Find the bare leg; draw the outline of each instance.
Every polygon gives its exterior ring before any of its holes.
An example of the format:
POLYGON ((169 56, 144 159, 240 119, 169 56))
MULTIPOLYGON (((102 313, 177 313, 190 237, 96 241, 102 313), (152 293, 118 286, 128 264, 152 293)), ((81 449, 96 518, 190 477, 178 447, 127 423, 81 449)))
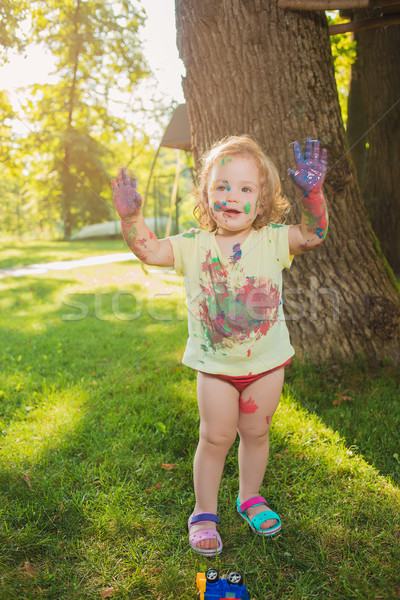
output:
MULTIPOLYGON (((268 374, 249 385, 241 394, 240 403, 240 412, 238 428, 240 436, 239 453, 239 471, 240 475, 239 498, 241 503, 255 496, 259 495, 265 472, 269 453, 269 431, 272 419, 278 405, 281 395, 284 377, 284 366, 268 374)), ((247 517, 252 518, 266 509, 265 505, 250 508, 246 511, 247 517)), ((276 523, 275 519, 266 521, 261 525, 261 529, 268 529, 276 523)))
MULTIPOLYGON (((206 512, 217 513, 218 493, 226 456, 236 438, 239 412, 238 402, 239 392, 230 384, 214 376, 199 372, 197 382, 198 403, 200 416, 200 424, 199 441, 194 460, 194 488, 196 499, 194 513, 197 514, 206 512)), ((212 522, 205 522, 194 525, 190 532, 215 528, 216 524, 212 522)), ((216 544, 206 540, 198 543, 198 547, 204 549, 211 549, 216 544)))

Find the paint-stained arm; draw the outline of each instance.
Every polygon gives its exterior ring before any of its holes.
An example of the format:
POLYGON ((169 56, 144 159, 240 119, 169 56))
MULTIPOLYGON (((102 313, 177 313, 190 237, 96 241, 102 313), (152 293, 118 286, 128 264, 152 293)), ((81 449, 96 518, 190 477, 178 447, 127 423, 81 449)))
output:
POLYGON ((119 169, 117 177, 111 181, 114 205, 121 219, 121 225, 123 236, 128 246, 135 255, 143 262, 150 265, 165 266, 174 266, 174 257, 171 243, 168 238, 158 240, 155 234, 150 230, 146 224, 143 216, 140 211, 142 200, 141 196, 136 189, 136 179, 130 176, 129 172, 125 168, 119 169))
POLYGON ((289 227, 289 240, 290 254, 301 254, 310 250, 322 243, 326 236, 328 229, 328 214, 326 202, 322 191, 322 187, 326 173, 327 157, 326 149, 322 149, 320 154, 320 142, 307 137, 304 158, 301 152, 299 142, 294 142, 294 153, 296 164, 296 170, 289 169, 288 173, 290 178, 303 191, 302 204, 302 213, 301 224, 289 227))

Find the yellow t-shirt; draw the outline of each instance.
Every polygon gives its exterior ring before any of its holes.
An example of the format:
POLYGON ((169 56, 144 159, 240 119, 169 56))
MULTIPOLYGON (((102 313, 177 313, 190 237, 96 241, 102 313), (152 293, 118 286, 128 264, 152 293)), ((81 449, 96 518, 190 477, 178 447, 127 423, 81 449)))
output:
POLYGON ((282 305, 282 269, 290 267, 292 258, 289 254, 288 225, 271 224, 259 230, 252 230, 242 244, 235 244, 232 257, 223 257, 214 234, 200 229, 192 229, 188 232, 170 237, 174 254, 174 264, 176 272, 184 275, 187 300, 189 337, 182 362, 193 369, 210 373, 234 376, 254 375, 275 368, 289 359, 294 353, 285 321, 282 305))

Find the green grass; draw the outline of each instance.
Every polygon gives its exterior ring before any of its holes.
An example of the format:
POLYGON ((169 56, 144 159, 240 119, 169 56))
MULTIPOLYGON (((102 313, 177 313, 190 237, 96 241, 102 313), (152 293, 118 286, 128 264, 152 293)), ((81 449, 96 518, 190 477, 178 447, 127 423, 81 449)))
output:
POLYGON ((128 251, 123 239, 118 239, 100 240, 98 239, 69 242, 59 241, 22 241, 9 238, 4 240, 0 240, 0 269, 18 266, 23 266, 34 263, 49 262, 63 260, 71 260, 104 254, 128 251))
MULTIPOLYGON (((0 436, 0 600, 60 599, 64 600, 99 599, 106 588, 114 588, 113 599, 179 600, 194 598, 196 573, 214 565, 222 572, 242 570, 252 600, 394 599, 398 594, 399 482, 399 372, 390 367, 371 371, 364 365, 295 365, 288 370, 284 394, 272 426, 271 451, 264 493, 281 516, 284 530, 276 539, 263 540, 253 535, 235 512, 238 476, 235 446, 229 454, 220 493, 220 531, 225 546, 221 557, 207 561, 188 550, 186 524, 194 502, 191 471, 198 431, 195 374, 180 363, 186 339, 182 280, 164 269, 146 275, 138 264, 124 263, 0 281, 0 436), (169 471, 162 464, 176 465, 169 471)), ((32 263, 41 261, 31 247, 32 263)))

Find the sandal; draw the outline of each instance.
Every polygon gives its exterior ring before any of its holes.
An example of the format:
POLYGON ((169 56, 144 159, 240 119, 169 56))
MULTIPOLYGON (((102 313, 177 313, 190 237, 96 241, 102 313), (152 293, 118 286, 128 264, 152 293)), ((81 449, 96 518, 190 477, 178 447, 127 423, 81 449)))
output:
POLYGON ((241 504, 238 496, 237 501, 237 509, 241 517, 247 521, 253 532, 263 536, 271 536, 280 531, 282 527, 280 518, 274 511, 268 510, 261 512, 251 519, 245 514, 246 510, 252 507, 264 504, 268 507, 268 504, 264 498, 259 495, 248 500, 241 504), (276 519, 277 523, 268 529, 262 529, 260 524, 271 519, 276 519))
POLYGON ((222 551, 222 542, 219 533, 213 529, 206 529, 190 534, 190 530, 193 525, 197 523, 213 521, 219 524, 219 517, 212 513, 202 513, 195 515, 193 512, 188 521, 189 537, 189 544, 194 551, 205 556, 214 556, 218 554, 222 551), (199 542, 206 540, 212 540, 216 542, 216 547, 212 549, 206 549, 198 548, 197 545, 199 542))

